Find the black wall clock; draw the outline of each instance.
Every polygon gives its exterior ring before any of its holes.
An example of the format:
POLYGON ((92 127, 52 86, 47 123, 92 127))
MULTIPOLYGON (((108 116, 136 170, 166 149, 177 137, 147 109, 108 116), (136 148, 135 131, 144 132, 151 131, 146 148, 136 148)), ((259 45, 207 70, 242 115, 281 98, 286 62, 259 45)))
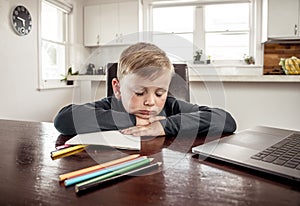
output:
POLYGON ((30 13, 27 9, 27 8, 21 5, 17 6, 12 10, 11 18, 12 22, 12 25, 16 33, 21 36, 29 34, 32 28, 32 19, 30 13))

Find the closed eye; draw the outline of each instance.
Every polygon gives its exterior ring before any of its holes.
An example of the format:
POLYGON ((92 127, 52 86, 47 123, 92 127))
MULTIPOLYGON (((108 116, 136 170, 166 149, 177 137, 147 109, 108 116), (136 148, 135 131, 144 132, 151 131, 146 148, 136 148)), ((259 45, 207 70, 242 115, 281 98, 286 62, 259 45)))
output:
POLYGON ((163 96, 167 91, 165 90, 158 90, 160 91, 156 91, 156 96, 159 97, 163 96))
POLYGON ((164 94, 162 93, 156 93, 157 98, 158 97, 160 97, 164 94))
POLYGON ((136 96, 143 96, 144 94, 144 92, 135 92, 136 96))

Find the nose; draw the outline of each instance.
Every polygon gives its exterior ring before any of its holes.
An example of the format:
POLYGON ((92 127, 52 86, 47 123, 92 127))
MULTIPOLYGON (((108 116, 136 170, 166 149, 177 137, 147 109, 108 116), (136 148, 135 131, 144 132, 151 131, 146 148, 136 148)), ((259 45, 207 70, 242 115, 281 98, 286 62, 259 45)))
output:
POLYGON ((155 105, 155 95, 151 94, 149 94, 145 96, 144 104, 147 106, 151 106, 155 105))

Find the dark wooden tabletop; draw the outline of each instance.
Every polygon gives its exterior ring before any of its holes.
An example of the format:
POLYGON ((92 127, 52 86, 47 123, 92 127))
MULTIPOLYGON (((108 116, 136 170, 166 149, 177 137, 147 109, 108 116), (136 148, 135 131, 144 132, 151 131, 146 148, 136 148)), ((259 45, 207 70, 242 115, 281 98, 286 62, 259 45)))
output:
POLYGON ((50 152, 54 150, 56 144, 62 144, 68 137, 60 136, 51 123, 39 123, 19 121, 0 120, 0 137, 1 141, 0 148, 1 161, 0 166, 0 205, 127 205, 181 205, 203 205, 207 206, 212 205, 300 205, 300 186, 295 183, 251 171, 211 160, 205 160, 198 156, 191 153, 191 147, 203 143, 203 138, 192 139, 188 138, 167 138, 163 137, 153 138, 143 138, 140 154, 153 157, 156 162, 160 160, 163 164, 161 168, 146 175, 128 178, 119 182, 95 189, 81 195, 76 195, 73 187, 66 188, 59 183, 58 175, 108 161, 131 154, 138 153, 133 151, 119 150, 98 146, 90 146, 83 152, 56 160, 51 159, 50 152))

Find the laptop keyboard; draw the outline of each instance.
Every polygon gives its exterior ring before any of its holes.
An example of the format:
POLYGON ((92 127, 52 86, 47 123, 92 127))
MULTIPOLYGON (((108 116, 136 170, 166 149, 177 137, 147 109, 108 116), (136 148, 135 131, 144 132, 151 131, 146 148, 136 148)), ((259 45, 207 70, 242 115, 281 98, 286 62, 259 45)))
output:
POLYGON ((256 154, 251 157, 253 159, 259 160, 286 167, 300 170, 300 134, 293 134, 266 149, 256 154))

